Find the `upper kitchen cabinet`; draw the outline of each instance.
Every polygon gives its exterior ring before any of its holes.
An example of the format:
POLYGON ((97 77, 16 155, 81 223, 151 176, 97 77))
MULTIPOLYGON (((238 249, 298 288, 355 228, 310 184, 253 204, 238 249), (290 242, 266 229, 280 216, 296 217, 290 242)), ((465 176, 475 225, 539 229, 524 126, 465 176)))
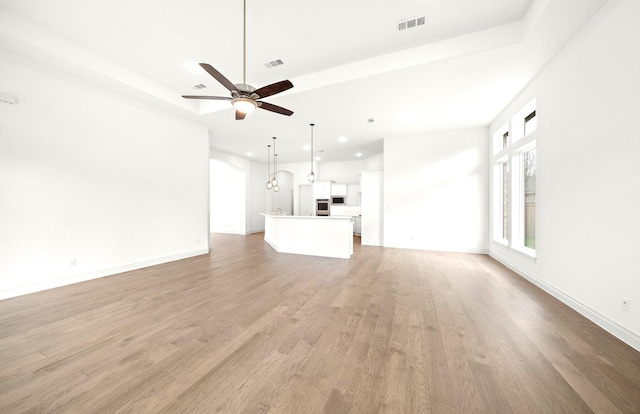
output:
POLYGON ((347 196, 347 184, 342 184, 332 183, 331 186, 331 195, 334 196, 347 196))
POLYGON ((328 181, 326 182, 315 182, 313 185, 313 189, 314 199, 330 199, 331 195, 331 191, 332 183, 328 181))

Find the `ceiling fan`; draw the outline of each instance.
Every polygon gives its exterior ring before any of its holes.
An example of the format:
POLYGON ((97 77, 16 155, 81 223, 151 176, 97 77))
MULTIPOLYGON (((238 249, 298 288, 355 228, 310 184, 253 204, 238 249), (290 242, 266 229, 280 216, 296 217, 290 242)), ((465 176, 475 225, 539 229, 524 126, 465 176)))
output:
POLYGON ((289 116, 293 114, 291 110, 259 100, 260 99, 280 93, 293 87, 293 85, 289 80, 285 80, 278 82, 256 89, 252 86, 246 83, 246 0, 244 0, 243 17, 243 83, 234 84, 212 66, 206 63, 198 63, 201 67, 222 85, 231 92, 231 97, 211 96, 181 95, 183 98, 190 99, 219 100, 231 101, 231 103, 235 109, 235 119, 240 120, 244 119, 247 113, 252 112, 254 109, 259 108, 284 115, 289 116))

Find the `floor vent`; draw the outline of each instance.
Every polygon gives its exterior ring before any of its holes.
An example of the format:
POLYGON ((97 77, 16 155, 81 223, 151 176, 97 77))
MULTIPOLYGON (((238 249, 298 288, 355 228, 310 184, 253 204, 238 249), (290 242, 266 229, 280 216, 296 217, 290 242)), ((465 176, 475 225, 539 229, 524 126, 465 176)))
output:
POLYGON ((271 68, 283 65, 284 64, 282 60, 280 59, 278 59, 273 61, 265 63, 265 65, 267 68, 271 68))
POLYGON ((419 16, 421 17, 416 17, 400 21, 398 21, 396 25, 397 29, 397 31, 402 31, 415 28, 420 26, 424 26, 426 22, 426 16, 419 16))

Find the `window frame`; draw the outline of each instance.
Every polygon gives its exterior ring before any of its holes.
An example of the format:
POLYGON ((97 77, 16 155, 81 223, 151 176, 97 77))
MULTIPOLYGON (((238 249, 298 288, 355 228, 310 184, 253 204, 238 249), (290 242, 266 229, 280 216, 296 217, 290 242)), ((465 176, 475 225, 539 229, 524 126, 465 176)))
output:
POLYGON ((536 250, 525 245, 525 179, 524 156, 525 153, 537 148, 535 139, 531 139, 514 149, 510 157, 511 161, 511 192, 512 196, 511 211, 511 232, 510 247, 515 250, 528 256, 534 258, 536 257, 536 250))
POLYGON ((525 245, 525 176, 523 154, 537 148, 536 136, 537 124, 536 100, 533 99, 513 116, 508 123, 497 129, 492 135, 493 195, 493 207, 491 212, 493 219, 492 233, 491 237, 494 242, 504 246, 510 250, 523 255, 535 261, 537 256, 536 250, 525 245), (503 168, 504 162, 507 162, 508 176, 508 209, 507 239, 504 238, 504 211, 503 168), (505 149, 503 146, 503 135, 508 134, 507 145, 505 149))

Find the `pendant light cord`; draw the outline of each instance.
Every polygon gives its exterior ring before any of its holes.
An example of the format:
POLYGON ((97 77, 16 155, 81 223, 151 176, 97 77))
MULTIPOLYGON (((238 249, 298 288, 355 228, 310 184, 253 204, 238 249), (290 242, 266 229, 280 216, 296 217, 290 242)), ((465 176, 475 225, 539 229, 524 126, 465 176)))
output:
POLYGON ((244 0, 243 3, 243 84, 246 84, 246 0, 244 0))
POLYGON ((314 150, 314 146, 313 131, 314 123, 310 124, 311 128, 311 168, 311 172, 313 172, 313 166, 314 150))

